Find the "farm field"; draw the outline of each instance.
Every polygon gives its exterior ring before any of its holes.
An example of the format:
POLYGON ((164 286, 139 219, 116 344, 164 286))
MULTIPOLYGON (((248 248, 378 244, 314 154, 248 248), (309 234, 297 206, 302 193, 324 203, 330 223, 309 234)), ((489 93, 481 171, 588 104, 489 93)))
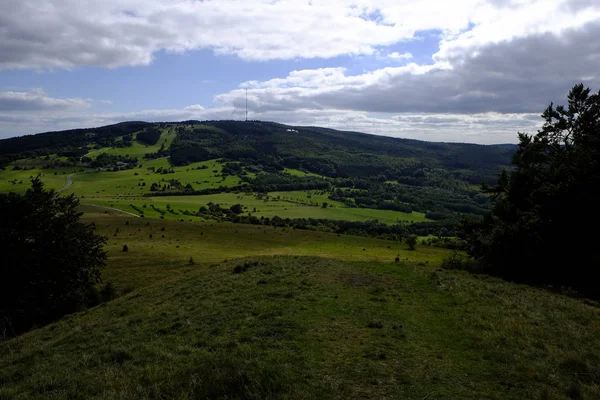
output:
MULTIPOLYGON (((191 218, 180 214, 181 210, 192 212, 197 212, 199 208, 212 202, 227 208, 235 204, 241 204, 246 207, 245 211, 257 216, 289 218, 319 218, 337 220, 362 221, 377 220, 384 223, 395 223, 400 221, 419 222, 426 221, 424 214, 415 212, 411 213, 403 213, 394 211, 359 208, 351 208, 339 206, 325 208, 315 205, 311 205, 283 200, 272 200, 266 201, 257 197, 253 194, 235 193, 221 193, 213 195, 181 196, 133 197, 124 198, 86 197, 81 200, 83 204, 111 207, 133 213, 140 213, 130 205, 143 209, 145 217, 155 217, 160 218, 161 214, 153 210, 152 206, 165 210, 168 204, 174 213, 164 213, 164 218, 176 219, 191 218)), ((302 197, 298 192, 290 192, 296 197, 302 197)))
MULTIPOLYGON (((196 190, 238 186, 241 182, 237 176, 222 176, 223 165, 215 160, 194 163, 184 167, 172 167, 166 158, 151 160, 144 160, 140 167, 116 172, 96 171, 80 168, 62 168, 19 170, 8 168, 0 172, 0 192, 14 191, 21 194, 29 187, 31 178, 39 174, 48 187, 57 190, 63 188, 67 182, 67 175, 71 175, 72 184, 63 193, 81 196, 84 204, 112 207, 129 212, 138 213, 130 204, 144 209, 144 216, 160 218, 161 214, 151 209, 151 205, 163 209, 169 204, 175 211, 180 210, 195 212, 201 207, 211 202, 228 208, 236 203, 245 206, 247 211, 258 217, 305 218, 319 218, 337 220, 364 221, 375 220, 385 223, 392 224, 400 221, 417 222, 427 221, 424 214, 419 212, 405 213, 396 211, 361 208, 350 208, 339 202, 330 200, 326 192, 319 190, 271 192, 264 196, 258 196, 254 193, 220 193, 212 195, 186 196, 156 196, 148 197, 152 184, 165 185, 170 179, 177 179, 184 185, 190 184, 196 190), (172 173, 161 174, 153 172, 162 168, 172 170, 172 173), (327 208, 322 207, 323 203, 327 203, 327 208)), ((179 215, 168 213, 163 218, 180 219, 179 215)))

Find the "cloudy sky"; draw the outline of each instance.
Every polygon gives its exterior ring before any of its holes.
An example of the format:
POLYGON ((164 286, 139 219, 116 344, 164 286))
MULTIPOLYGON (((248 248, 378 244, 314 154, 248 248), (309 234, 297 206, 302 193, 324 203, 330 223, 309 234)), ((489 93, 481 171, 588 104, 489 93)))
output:
POLYGON ((244 119, 246 90, 250 118, 300 125, 314 125, 423 140, 498 143, 516 142, 516 131, 535 132, 540 122, 539 115, 551 101, 562 104, 570 87, 581 81, 595 91, 600 89, 600 0, 149 0, 1 0, 0 5, 0 138, 63 129, 98 126, 127 120, 172 121, 195 119, 244 119))

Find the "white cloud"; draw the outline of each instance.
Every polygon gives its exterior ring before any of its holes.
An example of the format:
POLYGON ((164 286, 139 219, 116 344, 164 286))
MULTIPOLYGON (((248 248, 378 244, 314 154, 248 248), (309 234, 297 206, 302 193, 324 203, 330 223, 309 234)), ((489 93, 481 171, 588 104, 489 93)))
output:
POLYGON ((386 66, 354 74, 340 67, 292 71, 286 77, 241 83, 238 89, 215 96, 216 107, 193 105, 180 109, 101 114, 82 110, 91 105, 88 98, 57 99, 41 91, 0 93, 0 136, 99 125, 128 120, 169 121, 193 119, 241 119, 244 115, 246 88, 252 118, 302 125, 314 125, 431 140, 469 141, 481 143, 515 142, 517 130, 534 132, 539 123, 537 116, 549 102, 563 103, 569 87, 581 81, 595 89, 600 88, 600 3, 596 0, 279 0, 168 1, 164 0, 8 0, 0 3, 0 69, 23 68, 72 68, 89 65, 107 67, 150 64, 158 51, 178 53, 208 48, 219 54, 233 54, 250 61, 304 58, 328 58, 341 55, 371 56, 386 66), (440 45, 429 64, 419 64, 420 57, 394 50, 428 31, 436 33, 440 45))
POLYGON ((440 51, 436 56, 437 62, 444 62, 469 49, 537 33, 558 32, 598 19, 600 15, 600 4, 593 0, 522 0, 518 1, 480 0, 449 1, 445 0, 243 0, 198 1, 194 0, 167 1, 163 0, 5 0, 0 5, 0 68, 71 68, 82 65, 113 67, 150 64, 157 51, 180 52, 209 48, 220 54, 234 54, 246 60, 260 60, 326 57, 342 55, 373 55, 382 47, 413 39, 420 31, 439 30, 442 40, 440 51))
POLYGON ((409 64, 396 67, 387 67, 353 75, 343 68, 329 68, 293 71, 285 78, 245 82, 237 89, 214 97, 217 103, 242 107, 245 102, 245 89, 248 89, 248 106, 254 112, 281 111, 293 112, 300 109, 332 109, 379 113, 484 113, 489 112, 512 113, 540 113, 551 101, 562 102, 571 86, 582 81, 592 88, 600 88, 600 40, 600 20, 557 34, 542 33, 479 47, 477 54, 464 53, 430 65, 409 64))
MULTIPOLYGON (((343 130, 359 131, 373 134, 433 141, 448 141, 482 143, 503 143, 516 142, 516 130, 532 132, 538 129, 541 119, 535 114, 509 114, 487 113, 469 115, 459 114, 373 114, 348 110, 329 110, 299 109, 292 113, 276 110, 250 113, 250 118, 270 121, 299 126, 320 126, 343 130)), ((148 110, 126 113, 58 112, 33 113, 24 118, 13 113, 4 113, 0 111, 0 138, 49 131, 100 126, 126 121, 137 120, 159 122, 199 120, 245 119, 244 111, 228 106, 208 108, 198 105, 192 105, 180 109, 158 110, 148 110)))
POLYGON ((68 110, 78 108, 86 108, 90 106, 90 99, 72 98, 62 99, 51 97, 40 89, 35 89, 28 92, 16 92, 12 91, 6 92, 0 92, 0 112, 5 111, 15 112, 46 111, 53 111, 68 110))
POLYGON ((397 52, 393 52, 389 54, 388 53, 386 57, 393 60, 402 60, 409 59, 413 58, 413 56, 410 52, 406 52, 401 54, 397 52))

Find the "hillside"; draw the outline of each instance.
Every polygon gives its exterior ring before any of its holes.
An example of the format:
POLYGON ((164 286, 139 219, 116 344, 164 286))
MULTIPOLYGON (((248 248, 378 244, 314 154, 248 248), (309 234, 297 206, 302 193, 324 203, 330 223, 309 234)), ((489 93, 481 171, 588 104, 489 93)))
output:
POLYGON ((411 175, 407 172, 426 167, 471 172, 470 178, 475 183, 495 178, 499 167, 508 165, 516 146, 508 145, 490 146, 454 143, 437 143, 373 135, 314 127, 296 127, 261 121, 187 121, 179 123, 158 123, 126 122, 105 127, 52 132, 0 140, 0 155, 7 159, 33 154, 39 155, 68 150, 75 151, 89 145, 112 147, 121 137, 141 131, 168 127, 176 129, 178 134, 170 152, 173 163, 179 165, 207 159, 225 157, 233 160, 246 158, 255 159, 269 158, 290 168, 300 168, 331 177, 368 176, 392 171, 396 166, 396 174, 411 175), (402 163, 391 160, 385 157, 407 159, 402 163))
MULTIPOLYGON (((478 186, 481 182, 493 183, 501 169, 509 165, 514 146, 489 146, 449 143, 434 143, 386 137, 314 127, 294 127, 262 121, 188 121, 179 123, 155 123, 129 122, 100 128, 46 133, 0 141, 0 163, 7 170, 0 174, 0 191, 3 180, 9 189, 19 190, 19 182, 27 183, 27 177, 37 173, 58 175, 76 173, 74 183, 96 182, 90 189, 118 180, 128 169, 139 168, 159 174, 158 180, 129 181, 141 187, 117 185, 111 189, 131 188, 135 191, 116 191, 127 196, 209 195, 231 191, 252 191, 260 193, 315 190, 328 192, 324 199, 330 204, 399 213, 393 218, 372 214, 372 219, 415 220, 401 215, 412 212, 426 214, 429 220, 454 220, 458 213, 482 215, 489 210, 488 198, 479 193, 478 186), (11 172, 22 167, 27 173, 11 172)), ((88 196, 103 193, 76 189, 75 194, 88 196)), ((448 230, 452 223, 441 224, 448 230)))
POLYGON ((125 294, 112 301, 0 344, 0 398, 62 399, 66 398, 191 399, 196 398, 227 399, 347 399, 370 398, 449 399, 593 399, 599 397, 600 371, 598 367, 600 316, 592 303, 468 273, 437 269, 440 250, 419 246, 416 251, 384 241, 321 234, 243 226, 196 224, 135 218, 109 215, 88 208, 88 219, 96 221, 101 233, 109 234, 110 263, 103 275, 125 294), (129 253, 119 252, 123 243, 129 244, 129 253), (397 252, 402 260, 398 264, 390 260, 397 252), (188 265, 191 254, 197 264, 188 265))

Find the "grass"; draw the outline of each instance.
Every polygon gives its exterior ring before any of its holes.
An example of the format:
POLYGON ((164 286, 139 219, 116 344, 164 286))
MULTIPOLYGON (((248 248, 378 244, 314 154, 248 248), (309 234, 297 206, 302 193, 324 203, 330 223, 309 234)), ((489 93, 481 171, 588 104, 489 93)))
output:
POLYGON ((238 177, 229 176, 225 178, 221 176, 222 165, 214 160, 195 164, 185 167, 171 167, 167 158, 152 160, 145 160, 140 167, 134 169, 115 172, 98 172, 90 170, 73 176, 73 184, 66 193, 74 193, 80 196, 105 198, 109 197, 138 196, 151 193, 150 188, 153 182, 163 184, 168 180, 177 179, 184 185, 191 184, 193 188, 197 190, 211 188, 238 186, 240 181, 238 177), (155 173, 147 168, 173 168, 174 173, 164 174, 155 173), (192 169, 205 164, 209 169, 192 169), (145 186, 139 185, 145 182, 145 186))
MULTIPOLYGON (((114 211, 85 205, 83 209, 88 212, 85 219, 96 223, 98 233, 108 237, 107 250, 112 262, 105 272, 106 278, 115 284, 119 289, 142 286, 159 278, 170 276, 180 270, 191 257, 196 263, 206 265, 222 261, 227 258, 252 256, 283 255, 318 256, 332 259, 349 260, 393 261, 397 255, 403 261, 433 265, 440 265, 442 258, 450 252, 444 249, 417 245, 417 251, 410 251, 405 244, 378 239, 309 231, 226 223, 190 222, 186 216, 184 222, 167 219, 125 217, 114 211), (121 251, 124 244, 130 249, 126 254, 121 251)), ((146 212, 153 211, 147 207, 146 212)))
MULTIPOLYGON (((172 167, 167 158, 150 160, 142 159, 140 167, 116 172, 106 172, 80 168, 38 169, 23 171, 13 171, 11 167, 0 172, 0 193, 9 191, 24 192, 29 186, 29 176, 42 175, 42 180, 47 183, 48 188, 61 189, 66 183, 66 174, 75 173, 72 178, 72 185, 66 190, 65 194, 73 193, 84 198, 82 203, 117 208, 125 211, 137 213, 130 205, 141 208, 147 206, 144 213, 146 217, 160 217, 160 213, 150 210, 151 205, 162 208, 169 204, 176 210, 195 212, 201 207, 211 202, 226 206, 241 204, 258 217, 307 218, 318 218, 336 220, 365 221, 374 220, 391 224, 401 221, 416 222, 428 221, 422 212, 405 213, 396 211, 359 208, 350 208, 339 202, 328 199, 328 193, 321 191, 293 191, 269 193, 269 199, 258 199, 255 194, 233 193, 199 196, 168 196, 144 197, 152 193, 150 189, 153 183, 164 184, 169 180, 177 178, 184 186, 190 183, 195 190, 238 186, 241 182, 240 178, 235 176, 222 176, 222 164, 215 160, 200 162, 181 167, 172 167), (174 173, 158 174, 148 169, 172 169, 174 173), (327 208, 320 207, 326 202, 327 208)), ((178 215, 166 213, 165 218, 180 219, 178 215)), ((124 149, 106 149, 102 151, 122 150, 124 149)))
POLYGON ((297 169, 286 168, 285 167, 284 172, 291 175, 299 177, 308 177, 306 176, 315 177, 324 177, 321 175, 309 172, 302 171, 297 169))
MULTIPOLYGON (((423 213, 404 213, 395 211, 345 207, 338 202, 328 201, 333 207, 323 208, 319 206, 326 199, 326 195, 313 195, 308 200, 319 200, 312 204, 306 200, 306 192, 272 192, 268 200, 258 198, 254 193, 221 193, 212 195, 188 196, 135 197, 119 198, 104 195, 110 192, 109 187, 104 192, 101 185, 96 188, 99 193, 83 199, 83 204, 98 205, 117 208, 129 212, 138 213, 131 205, 144 210, 144 216, 149 217, 159 218, 160 214, 152 210, 152 205, 161 209, 166 209, 167 204, 178 213, 167 213, 163 217, 176 220, 183 217, 179 210, 195 212, 201 207, 211 202, 225 207, 229 207, 235 204, 241 204, 246 207, 246 212, 250 212, 257 217, 263 216, 268 217, 278 216, 284 218, 321 218, 335 220, 366 221, 376 219, 385 223, 395 223, 399 221, 427 221, 423 213)), ((135 187, 131 187, 123 194, 134 193, 135 187)), ((109 186, 125 186, 114 183, 105 183, 109 186)), ((75 182, 74 191, 78 190, 75 182)))
POLYGON ((0 171, 0 193, 6 193, 10 192, 23 193, 29 188, 31 187, 31 178, 40 175, 42 180, 45 182, 47 188, 59 190, 68 182, 66 176, 69 174, 76 173, 82 169, 73 167, 71 168, 64 168, 42 169, 38 168, 27 170, 14 170, 10 168, 0 171))
MULTIPOLYGON (((154 145, 147 145, 137 142, 134 137, 132 144, 132 146, 120 148, 114 148, 106 149, 102 151, 108 154, 141 158, 146 154, 155 153, 159 151, 160 148, 164 143, 165 149, 168 149, 176 136, 176 131, 172 128, 167 128, 162 131, 159 141, 154 145)), ((93 154, 97 157, 101 152, 93 154)))
POLYGON ((323 234, 261 229, 253 227, 184 223, 89 213, 86 219, 95 220, 100 232, 120 231, 109 239, 109 264, 104 275, 118 285, 135 282, 127 295, 0 344, 0 398, 62 399, 67 398, 187 399, 198 398, 257 399, 347 399, 370 398, 443 399, 591 399, 600 398, 600 321, 598 308, 586 302, 519 285, 462 272, 437 270, 434 262, 420 266, 411 256, 433 249, 418 248, 403 263, 389 263, 382 255, 388 242, 323 234), (118 250, 125 240, 131 249, 126 254, 118 250), (368 250, 353 252, 359 240, 368 250), (146 240, 149 229, 155 234, 152 240, 146 240), (186 265, 191 255, 196 264, 186 265))

